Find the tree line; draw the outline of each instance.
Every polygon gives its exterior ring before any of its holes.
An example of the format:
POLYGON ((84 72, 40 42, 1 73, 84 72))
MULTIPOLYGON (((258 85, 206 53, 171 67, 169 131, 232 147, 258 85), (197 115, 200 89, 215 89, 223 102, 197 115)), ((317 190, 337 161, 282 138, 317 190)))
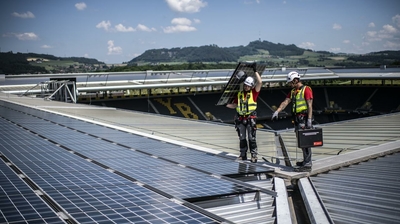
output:
MULTIPOLYGON (((324 66, 324 61, 331 57, 344 55, 346 59, 335 62, 334 66, 351 67, 366 67, 364 66, 376 67, 381 65, 394 66, 400 66, 400 51, 389 51, 373 52, 368 54, 354 55, 335 54, 327 51, 316 51, 319 55, 318 63, 309 61, 307 57, 301 58, 297 57, 297 61, 285 61, 285 57, 294 56, 301 56, 307 51, 313 50, 299 48, 294 45, 275 44, 267 41, 254 41, 245 46, 240 46, 221 48, 216 45, 211 45, 196 47, 189 47, 164 49, 154 49, 148 50, 139 56, 126 63, 128 66, 112 66, 107 72, 131 71, 162 70, 196 70, 219 69, 234 69, 242 56, 252 56, 256 59, 259 54, 268 54, 270 58, 260 58, 257 62, 264 63, 269 67, 278 67, 282 64, 295 67, 300 66, 307 66, 311 67, 324 66), (283 61, 269 60, 273 58, 282 60, 283 61)), ((45 66, 38 64, 33 65, 26 59, 31 58, 64 61, 72 61, 87 65, 104 64, 102 69, 107 68, 105 63, 94 59, 79 57, 74 57, 62 58, 47 54, 25 53, 0 52, 0 74, 32 74, 58 72, 56 71, 48 71, 45 66)))
POLYGON ((31 64, 28 60, 30 58, 37 58, 38 61, 44 60, 61 61, 72 61, 88 65, 100 64, 104 64, 104 62, 101 62, 95 59, 80 57, 58 57, 51 55, 46 54, 28 53, 14 53, 11 51, 9 52, 0 52, 0 74, 29 74, 50 73, 44 66, 35 66, 31 64))
POLYGON ((209 45, 197 47, 189 47, 165 49, 153 49, 145 51, 144 53, 128 62, 129 65, 148 62, 152 63, 163 62, 213 62, 217 63, 222 62, 237 62, 241 56, 255 55, 259 54, 259 50, 263 50, 268 51, 270 55, 280 56, 281 57, 302 55, 305 50, 294 45, 275 44, 268 41, 254 41, 245 46, 228 47, 222 48, 215 45, 209 45))

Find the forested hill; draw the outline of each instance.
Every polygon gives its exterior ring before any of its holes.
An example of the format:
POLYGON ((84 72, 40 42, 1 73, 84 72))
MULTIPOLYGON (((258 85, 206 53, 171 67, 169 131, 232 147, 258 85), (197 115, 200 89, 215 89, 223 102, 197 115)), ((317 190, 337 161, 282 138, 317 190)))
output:
POLYGON ((216 45, 211 45, 196 47, 189 47, 165 49, 154 49, 148 50, 141 55, 128 62, 128 64, 144 63, 148 62, 152 63, 165 62, 237 62, 241 56, 245 56, 258 55, 262 54, 267 55, 283 57, 288 56, 295 56, 302 55, 305 50, 294 45, 275 44, 268 41, 254 41, 245 46, 241 46, 221 48, 216 45))
POLYGON ((67 62, 74 62, 89 65, 95 65, 104 64, 104 62, 101 62, 96 59, 93 59, 81 57, 58 57, 51 55, 46 54, 26 53, 0 52, 0 73, 11 74, 15 74, 30 73, 34 74, 41 73, 48 73, 49 71, 43 66, 35 66, 31 64, 36 62, 55 61, 59 61, 60 63, 67 62))

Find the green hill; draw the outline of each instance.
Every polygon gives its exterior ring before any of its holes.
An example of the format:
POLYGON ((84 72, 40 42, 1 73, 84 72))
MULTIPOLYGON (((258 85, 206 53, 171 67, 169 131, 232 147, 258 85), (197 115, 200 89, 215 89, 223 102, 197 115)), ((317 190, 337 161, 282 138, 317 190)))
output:
POLYGON ((104 62, 101 62, 95 59, 86 58, 82 57, 58 57, 51 55, 46 54, 26 53, 0 52, 0 73, 9 74, 34 74, 47 73, 70 72, 83 72, 88 71, 100 66, 105 65, 104 62))
POLYGON ((30 74, 51 73, 74 72, 84 72, 96 70, 96 69, 105 65, 104 63, 92 58, 76 57, 57 57, 52 55, 46 54, 26 53, 0 52, 0 74, 30 74))
POLYGON ((219 47, 216 45, 209 45, 197 47, 193 47, 153 49, 145 51, 144 53, 128 62, 126 66, 119 66, 108 68, 104 63, 94 59, 79 57, 74 57, 62 58, 47 54, 0 52, 0 74, 25 74, 83 72, 105 71, 112 72, 132 71, 159 70, 183 70, 206 69, 220 69, 235 68, 238 61, 254 61, 267 64, 267 67, 275 68, 284 67, 330 67, 334 66, 349 67, 376 67, 381 65, 394 66, 400 66, 400 51, 388 51, 374 52, 366 54, 347 54, 341 53, 337 54, 326 51, 314 51, 307 49, 300 48, 294 45, 277 44, 266 41, 252 41, 247 46, 219 47))
POLYGON ((267 41, 254 41, 245 46, 241 46, 221 48, 216 45, 209 45, 197 47, 189 47, 166 49, 154 49, 148 50, 141 55, 128 62, 128 64, 149 63, 162 63, 179 62, 183 63, 188 62, 188 63, 199 62, 212 62, 216 63, 225 62, 236 62, 245 56, 252 56, 262 54, 272 55, 281 57, 302 55, 305 50, 294 45, 275 44, 267 41))
MULTIPOLYGON (((390 51, 374 52, 367 54, 345 54, 341 53, 337 54, 326 51, 314 51, 307 49, 300 48, 294 45, 277 44, 267 41, 254 41, 245 46, 239 46, 222 48, 215 45, 211 45, 196 47, 189 47, 166 49, 154 49, 148 50, 141 55, 128 62, 128 66, 124 68, 118 68, 116 69, 126 71, 130 69, 134 66, 139 69, 137 66, 160 65, 168 66, 179 64, 192 63, 215 64, 214 69, 223 64, 234 64, 240 61, 257 61, 262 63, 266 63, 268 67, 330 67, 334 66, 349 67, 374 67, 382 65, 396 66, 400 65, 400 51, 390 51)), ((211 65, 204 66, 210 68, 211 65)))

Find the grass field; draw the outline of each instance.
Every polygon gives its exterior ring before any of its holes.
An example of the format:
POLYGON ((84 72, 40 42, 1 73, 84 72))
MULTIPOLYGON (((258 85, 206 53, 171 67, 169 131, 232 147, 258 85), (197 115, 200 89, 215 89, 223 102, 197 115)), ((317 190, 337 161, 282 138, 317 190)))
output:
POLYGON ((40 61, 40 62, 35 60, 30 62, 30 65, 34 66, 38 66, 43 67, 47 70, 50 71, 54 70, 67 69, 71 67, 71 66, 75 66, 84 65, 77 62, 64 60, 46 60, 48 59, 40 61))

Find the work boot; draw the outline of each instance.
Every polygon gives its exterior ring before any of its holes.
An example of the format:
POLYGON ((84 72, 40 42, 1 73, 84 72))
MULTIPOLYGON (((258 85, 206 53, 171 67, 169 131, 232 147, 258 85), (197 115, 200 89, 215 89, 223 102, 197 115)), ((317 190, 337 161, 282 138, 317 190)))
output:
POLYGON ((251 161, 253 163, 257 163, 257 158, 258 160, 257 156, 253 155, 255 156, 252 156, 251 161))
POLYGON ((304 165, 294 169, 296 172, 311 172, 312 168, 312 164, 310 163, 306 164, 304 164, 304 165))
POLYGON ((303 163, 303 161, 299 162, 296 162, 296 165, 299 166, 303 166, 304 161, 303 163))
POLYGON ((247 157, 245 156, 241 156, 236 159, 239 161, 247 161, 247 157))

